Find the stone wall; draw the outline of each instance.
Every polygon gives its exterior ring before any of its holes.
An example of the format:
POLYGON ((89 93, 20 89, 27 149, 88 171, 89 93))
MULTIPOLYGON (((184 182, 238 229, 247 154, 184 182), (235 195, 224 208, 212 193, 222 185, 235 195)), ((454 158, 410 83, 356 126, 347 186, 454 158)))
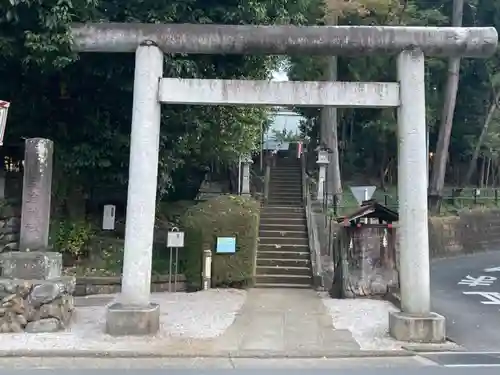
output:
POLYGON ((42 280, 0 279, 0 333, 39 332, 53 332, 68 328, 74 309, 73 293, 75 285, 74 277, 64 277, 58 279, 42 280))
POLYGON ((485 251, 500 250, 500 209, 495 210, 474 210, 467 212, 461 212, 459 216, 441 217, 434 217, 429 220, 429 237, 431 257, 436 258, 448 257, 461 254, 468 254, 485 251))
POLYGON ((21 212, 19 206, 8 202, 5 200, 0 201, 0 252, 2 252, 14 250, 18 250, 19 246, 20 217, 21 212))
MULTIPOLYGON (((76 282, 76 286, 74 294, 76 296, 82 296, 98 294, 110 294, 119 293, 121 289, 121 277, 77 277, 76 282)), ((169 291, 169 279, 168 275, 153 275, 151 283, 151 292, 165 292, 169 291)), ((174 290, 174 279, 172 276, 172 291, 180 292, 186 290, 186 280, 184 275, 180 274, 177 278, 177 283, 176 290, 174 290)))

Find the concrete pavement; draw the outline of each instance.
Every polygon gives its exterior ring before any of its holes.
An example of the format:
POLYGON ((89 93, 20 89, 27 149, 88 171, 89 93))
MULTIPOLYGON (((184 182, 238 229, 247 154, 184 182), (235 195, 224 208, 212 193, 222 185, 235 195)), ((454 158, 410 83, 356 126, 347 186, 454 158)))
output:
POLYGON ((435 260, 431 266, 431 286, 433 311, 445 316, 447 324, 447 334, 449 339, 471 351, 500 352, 500 297, 500 272, 486 272, 485 269, 500 267, 500 252, 488 252, 448 259, 435 260))
POLYGON ((189 369, 193 370, 230 369, 317 369, 388 368, 408 368, 430 366, 437 366, 435 362, 419 357, 399 357, 377 358, 344 358, 340 359, 318 358, 304 358, 300 359, 280 358, 271 359, 249 358, 151 358, 106 358, 51 358, 36 357, 32 358, 0 358, 0 369, 2 373, 7 369, 63 369, 67 370, 82 369, 125 369, 129 370, 136 369, 189 369))
POLYGON ((317 292, 310 289, 250 289, 245 303, 241 311, 237 315, 235 321, 225 333, 214 341, 214 347, 216 351, 235 351, 239 353, 248 353, 256 352, 289 354, 294 353, 300 353, 304 355, 318 353, 334 353, 340 351, 359 351, 359 346, 352 336, 351 331, 335 329, 332 323, 332 319, 317 292))

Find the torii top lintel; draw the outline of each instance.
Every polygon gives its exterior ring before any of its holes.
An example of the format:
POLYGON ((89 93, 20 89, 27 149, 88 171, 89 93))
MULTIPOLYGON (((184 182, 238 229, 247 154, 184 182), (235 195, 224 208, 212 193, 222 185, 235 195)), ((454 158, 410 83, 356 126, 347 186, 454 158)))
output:
POLYGON ((376 26, 270 26, 242 25, 170 24, 114 23, 73 24, 74 49, 81 52, 103 52, 116 53, 134 52, 140 43, 146 40, 154 41, 165 53, 216 54, 279 54, 350 55, 395 54, 407 49, 420 48, 426 56, 488 57, 495 52, 498 42, 498 35, 495 27, 408 27, 376 26))

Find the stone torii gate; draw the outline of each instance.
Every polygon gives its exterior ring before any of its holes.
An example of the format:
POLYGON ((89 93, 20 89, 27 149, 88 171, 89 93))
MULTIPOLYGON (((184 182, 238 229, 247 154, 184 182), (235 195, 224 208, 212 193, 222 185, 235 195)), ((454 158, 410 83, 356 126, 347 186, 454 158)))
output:
POLYGON ((150 302, 150 287, 160 125, 161 103, 232 105, 280 105, 358 107, 398 107, 398 188, 400 204, 400 265, 402 312, 389 314, 390 335, 402 341, 438 342, 445 340, 445 318, 430 311, 429 249, 428 235, 424 56, 489 57, 496 51, 498 36, 494 28, 463 28, 359 26, 323 26, 319 27, 164 24, 75 24, 73 28, 74 48, 78 52, 136 53, 127 211, 122 291, 118 302, 108 307, 106 331, 114 335, 155 333, 159 327, 159 307, 150 302), (164 53, 221 54, 294 54, 341 55, 397 54, 398 82, 383 83, 335 82, 283 82, 163 78, 164 53))

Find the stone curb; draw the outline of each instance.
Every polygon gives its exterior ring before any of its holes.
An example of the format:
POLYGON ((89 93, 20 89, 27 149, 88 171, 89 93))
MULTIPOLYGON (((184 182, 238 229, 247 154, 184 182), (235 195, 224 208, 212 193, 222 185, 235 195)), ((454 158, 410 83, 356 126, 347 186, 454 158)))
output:
POLYGON ((105 351, 69 349, 39 349, 35 350, 23 349, 17 350, 0 350, 0 358, 24 357, 65 358, 71 357, 76 358, 244 358, 267 359, 285 359, 330 358, 357 358, 376 357, 380 358, 399 357, 409 357, 416 356, 416 353, 408 350, 371 350, 359 351, 361 350, 328 352, 316 351, 306 352, 302 351, 292 352, 245 351, 236 351, 232 352, 224 351, 216 352, 212 351, 206 352, 201 351, 189 353, 183 352, 176 353, 171 351, 165 352, 156 351, 154 352, 127 350, 105 351))

